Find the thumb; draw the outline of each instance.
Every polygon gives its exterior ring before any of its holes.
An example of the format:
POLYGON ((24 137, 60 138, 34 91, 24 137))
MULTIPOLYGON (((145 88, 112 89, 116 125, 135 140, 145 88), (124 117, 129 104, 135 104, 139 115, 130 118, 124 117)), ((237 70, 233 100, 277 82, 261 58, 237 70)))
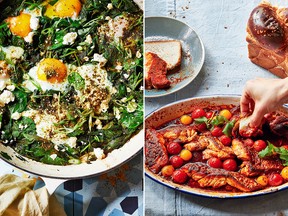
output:
POLYGON ((261 105, 257 104, 256 103, 255 108, 252 115, 251 116, 249 125, 251 126, 249 127, 256 127, 260 126, 260 125, 265 114, 265 110, 263 109, 261 105))

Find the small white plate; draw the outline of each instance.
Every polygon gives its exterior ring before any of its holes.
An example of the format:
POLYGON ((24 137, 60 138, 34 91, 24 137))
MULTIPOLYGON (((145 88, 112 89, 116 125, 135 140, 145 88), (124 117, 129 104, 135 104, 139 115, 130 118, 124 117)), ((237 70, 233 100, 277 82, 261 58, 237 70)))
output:
POLYGON ((153 89, 149 90, 145 89, 145 97, 155 97, 164 96, 175 92, 183 88, 193 81, 200 71, 203 65, 205 53, 203 44, 201 40, 195 31, 189 26, 182 22, 172 18, 164 17, 145 17, 145 41, 172 40, 180 40, 182 47, 182 56, 181 67, 179 71, 172 74, 168 74, 168 78, 172 84, 169 89, 161 90, 153 89))

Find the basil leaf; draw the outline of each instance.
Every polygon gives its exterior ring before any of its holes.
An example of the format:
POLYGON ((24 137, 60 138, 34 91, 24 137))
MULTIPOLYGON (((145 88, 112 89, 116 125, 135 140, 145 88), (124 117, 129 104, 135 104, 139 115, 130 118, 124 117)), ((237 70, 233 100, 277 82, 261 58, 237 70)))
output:
POLYGON ((235 120, 231 120, 233 121, 228 122, 225 126, 222 132, 226 135, 230 137, 231 137, 232 133, 232 130, 234 126, 235 122, 235 120))
POLYGON ((276 151, 277 147, 276 147, 268 141, 268 143, 267 147, 259 152, 258 154, 260 158, 264 158, 264 157, 273 155, 276 151))
POLYGON ((70 84, 75 87, 75 89, 79 90, 83 90, 85 87, 85 81, 78 73, 74 72, 73 72, 68 76, 68 80, 69 84, 70 84))

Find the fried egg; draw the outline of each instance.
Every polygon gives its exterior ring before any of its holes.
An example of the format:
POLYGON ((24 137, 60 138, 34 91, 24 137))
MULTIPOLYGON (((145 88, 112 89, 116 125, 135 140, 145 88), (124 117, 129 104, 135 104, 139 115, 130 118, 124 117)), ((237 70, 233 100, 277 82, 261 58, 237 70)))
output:
POLYGON ((34 11, 25 10, 20 13, 20 15, 12 17, 8 17, 6 20, 7 23, 9 28, 12 33, 13 34, 21 37, 24 38, 26 37, 34 31, 32 30, 37 30, 39 27, 39 21, 38 17, 41 16, 41 11, 37 9, 33 10, 34 11))
POLYGON ((30 14, 22 13, 21 12, 19 16, 11 17, 7 18, 7 20, 6 20, 9 24, 9 28, 11 32, 15 35, 19 36, 23 38, 27 36, 32 30, 30 26, 30 22, 31 16, 30 14))
POLYGON ((81 10, 82 5, 80 0, 59 0, 58 2, 53 5, 47 4, 46 9, 46 11, 44 15, 50 18, 57 17, 64 18, 62 17, 67 17, 76 18, 80 12, 81 10))
POLYGON ((24 87, 25 87, 31 91, 33 91, 38 88, 33 84, 33 80, 37 82, 40 86, 43 91, 50 90, 54 90, 63 91, 66 87, 68 83, 67 79, 68 71, 68 66, 64 64, 64 63, 57 59, 51 58, 45 58, 36 65, 29 70, 28 74, 32 80, 31 79, 24 81, 24 87))

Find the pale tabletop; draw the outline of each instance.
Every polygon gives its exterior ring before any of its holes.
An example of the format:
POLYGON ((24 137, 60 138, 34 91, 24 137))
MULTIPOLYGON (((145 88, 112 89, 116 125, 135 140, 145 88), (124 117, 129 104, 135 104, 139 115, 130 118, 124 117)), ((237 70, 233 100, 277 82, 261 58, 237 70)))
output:
MULTIPOLYGON (((246 27, 247 21, 250 13, 261 1, 241 0, 216 0, 212 1, 204 0, 145 0, 145 16, 165 16, 175 18, 189 25, 198 33, 204 44, 206 53, 204 66, 196 78, 188 86, 177 92, 167 96, 156 98, 146 98, 145 103, 145 109, 146 115, 158 108, 166 104, 185 98, 219 94, 235 94, 240 95, 247 80, 258 77, 277 78, 265 70, 251 63, 247 56, 246 27)), ((145 215, 217 215, 221 216, 230 215, 288 215, 288 190, 283 191, 263 196, 237 199, 217 199, 205 198, 182 193, 161 185, 145 176, 145 215)), ((285 1, 278 1, 279 6, 285 1)))

